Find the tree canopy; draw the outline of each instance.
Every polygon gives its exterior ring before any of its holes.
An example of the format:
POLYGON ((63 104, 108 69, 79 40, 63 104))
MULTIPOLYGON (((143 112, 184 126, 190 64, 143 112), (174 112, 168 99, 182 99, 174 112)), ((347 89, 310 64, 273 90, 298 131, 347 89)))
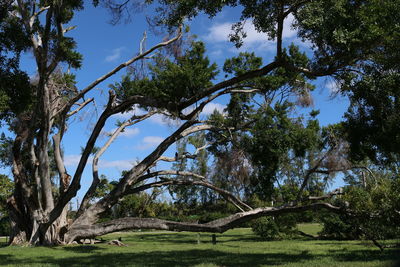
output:
MULTIPOLYGON (((396 192, 398 173, 391 169, 393 183, 382 181, 383 186, 377 191, 363 176, 355 175, 357 170, 363 170, 374 176, 371 166, 378 168, 397 165, 398 69, 398 49, 400 1, 301 0, 267 1, 236 0, 214 1, 93 1, 94 5, 109 8, 116 19, 138 7, 155 6, 157 10, 152 19, 155 26, 165 29, 169 34, 159 43, 138 53, 83 88, 77 88, 74 74, 62 69, 63 64, 75 69, 84 68, 81 55, 76 50, 76 41, 67 34, 75 28, 66 26, 76 14, 84 9, 83 1, 49 1, 20 0, 1 2, 0 9, 0 119, 9 126, 11 137, 1 136, 1 163, 12 168, 14 187, 13 195, 7 199, 8 211, 12 224, 11 243, 51 244, 66 243, 115 231, 137 228, 221 232, 262 216, 274 216, 322 209, 359 218, 365 216, 361 209, 375 210, 374 206, 358 206, 364 199, 381 201, 384 191, 396 192), (202 13, 215 17, 225 7, 239 7, 241 12, 240 20, 232 26, 231 41, 239 48, 246 38, 245 24, 249 19, 258 32, 265 34, 274 44, 274 55, 268 63, 252 51, 246 51, 226 60, 221 69, 207 57, 205 45, 199 40, 188 38, 184 23, 202 13), (179 121, 179 125, 152 151, 110 183, 99 172, 101 157, 122 131, 152 117, 158 113, 179 121), (239 212, 206 223, 182 222, 142 217, 156 214, 142 207, 166 186, 184 203, 200 201, 205 204, 219 198, 228 201, 239 212), (312 92, 319 77, 333 77, 340 86, 339 93, 350 98, 351 104, 344 123, 322 127, 318 121, 318 111, 300 115, 295 111, 312 105, 312 92), (68 174, 62 149, 63 139, 70 126, 70 120, 97 98, 106 101, 83 148, 75 172, 68 174), (92 162, 92 183, 68 223, 68 205, 81 188, 83 172, 90 158, 92 162), (304 52, 294 44, 287 45, 283 41, 285 20, 293 16, 293 27, 300 39, 310 44, 309 50, 304 52), (327 192, 328 185, 339 171, 363 182, 358 187, 327 192), (115 129, 100 147, 98 140, 112 115, 129 112, 138 107, 143 111, 117 123, 115 129), (97 86, 129 65, 130 69, 120 81, 110 85, 108 99, 103 96, 87 97, 97 86), (37 70, 36 78, 30 78, 20 67, 22 51, 32 53, 37 70), (225 95, 229 101, 223 113, 217 111, 205 118, 200 115, 206 105, 225 95), (128 217, 103 220, 102 216, 113 208, 128 217), (175 163, 170 169, 154 169, 161 162, 175 163), (174 157, 167 156, 165 152, 177 143, 178 147, 174 157), (347 193, 351 206, 335 197, 347 193), (137 207, 130 210, 120 203, 124 201, 137 207)), ((397 200, 390 205, 392 222, 396 221, 397 200)))

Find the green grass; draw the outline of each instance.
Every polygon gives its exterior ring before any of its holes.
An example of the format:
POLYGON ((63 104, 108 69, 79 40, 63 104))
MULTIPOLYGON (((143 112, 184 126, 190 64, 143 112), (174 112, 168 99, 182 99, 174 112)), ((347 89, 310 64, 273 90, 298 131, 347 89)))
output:
MULTIPOLYGON (((261 241, 253 235, 250 229, 235 229, 222 234, 217 234, 217 245, 212 245, 211 240, 211 234, 205 233, 200 234, 201 243, 197 245, 197 234, 184 232, 179 233, 169 232, 144 232, 116 233, 104 236, 105 240, 112 240, 122 236, 122 241, 129 247, 117 247, 104 244, 90 245, 80 245, 49 247, 6 247, 0 248, 0 266, 187 266, 206 267, 229 266, 334 266, 395 266, 394 262, 400 254, 400 252, 390 249, 381 252, 367 241, 328 241, 300 239, 296 240, 274 241, 261 241)), ((306 226, 315 230, 312 226, 306 226)))
POLYGON ((318 235, 318 231, 319 233, 322 229, 322 225, 318 223, 306 223, 302 224, 298 224, 298 229, 303 232, 309 234, 316 236, 318 235))

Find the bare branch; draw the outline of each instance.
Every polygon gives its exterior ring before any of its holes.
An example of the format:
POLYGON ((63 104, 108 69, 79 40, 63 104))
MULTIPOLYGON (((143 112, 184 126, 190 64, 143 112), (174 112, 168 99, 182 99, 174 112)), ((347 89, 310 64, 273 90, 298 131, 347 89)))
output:
POLYGON ((49 7, 51 6, 45 6, 47 7, 43 7, 37 12, 32 15, 29 21, 29 25, 31 29, 32 28, 35 21, 38 16, 43 12, 51 8, 49 7))
POLYGON ((85 195, 81 203, 81 205, 75 217, 79 217, 82 213, 87 207, 91 198, 92 198, 95 191, 100 181, 98 173, 98 162, 100 157, 101 157, 111 144, 126 127, 133 125, 142 121, 150 117, 156 113, 155 111, 152 111, 147 114, 140 116, 134 116, 120 125, 114 132, 110 137, 105 144, 96 154, 93 159, 92 168, 93 180, 91 185, 85 195))
POLYGON ((296 199, 299 200, 300 200, 302 194, 304 189, 307 185, 310 178, 312 174, 317 172, 318 169, 321 165, 328 155, 330 151, 329 151, 323 155, 311 169, 307 170, 307 172, 305 176, 302 184, 297 195, 296 199))
POLYGON ((211 144, 207 144, 203 146, 196 149, 196 151, 192 154, 191 154, 188 152, 186 152, 180 155, 178 155, 178 158, 174 157, 170 157, 162 156, 156 161, 174 162, 178 161, 176 160, 189 159, 195 159, 200 151, 206 149, 211 144))
POLYGON ((112 76, 118 72, 122 69, 143 58, 150 54, 154 51, 160 48, 168 45, 174 42, 179 39, 182 35, 182 30, 180 26, 178 32, 176 36, 164 42, 162 42, 156 45, 144 52, 121 64, 106 74, 100 77, 93 82, 81 91, 67 103, 67 105, 61 110, 69 110, 72 105, 81 98, 88 92, 91 90, 100 83, 112 76))
POLYGON ((90 154, 100 133, 104 126, 106 121, 113 113, 111 112, 115 99, 115 94, 111 91, 109 91, 109 98, 108 103, 106 108, 101 115, 96 124, 94 128, 83 152, 72 180, 71 184, 68 189, 65 193, 61 195, 54 209, 50 212, 49 219, 46 225, 50 225, 56 220, 63 210, 65 206, 76 194, 80 187, 80 183, 83 171, 85 167, 90 154))
POLYGON ((230 90, 226 93, 253 93, 260 92, 260 89, 241 89, 243 90, 237 89, 232 89, 234 90, 230 90))
POLYGON ((62 131, 60 130, 57 134, 53 135, 53 140, 54 156, 56 164, 57 169, 59 174, 60 182, 60 193, 62 193, 66 191, 69 185, 70 176, 68 175, 62 158, 60 146, 61 140, 62 131))
POLYGON ((143 54, 144 46, 147 39, 147 35, 146 30, 143 35, 143 37, 141 41, 140 42, 140 46, 139 53, 142 54, 143 54))
POLYGON ((79 107, 76 109, 72 111, 67 114, 67 117, 71 117, 73 115, 77 113, 87 105, 91 102, 94 101, 94 98, 90 98, 82 103, 78 104, 79 107))
POLYGON ((75 29, 77 26, 71 26, 69 27, 68 27, 64 29, 63 29, 62 33, 63 31, 63 35, 64 34, 70 31, 75 29))

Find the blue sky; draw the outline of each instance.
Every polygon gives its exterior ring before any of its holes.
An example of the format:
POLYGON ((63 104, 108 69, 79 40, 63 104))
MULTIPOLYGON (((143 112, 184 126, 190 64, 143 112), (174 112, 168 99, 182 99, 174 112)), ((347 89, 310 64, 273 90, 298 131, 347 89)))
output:
MULTIPOLYGON (((139 44, 144 32, 147 31, 148 38, 146 44, 148 48, 163 40, 163 35, 154 36, 148 29, 145 18, 146 15, 151 15, 151 11, 145 11, 134 15, 130 23, 113 26, 108 23, 110 17, 105 9, 88 6, 82 11, 77 13, 70 25, 77 25, 77 28, 68 34, 76 40, 78 47, 78 51, 84 56, 83 67, 79 70, 73 70, 77 77, 77 86, 80 90, 97 78, 138 53, 139 49, 139 44)), ((211 20, 206 16, 202 15, 189 22, 192 33, 197 35, 199 40, 205 42, 210 60, 215 62, 221 67, 225 59, 236 55, 242 50, 253 51, 264 58, 265 64, 274 56, 274 43, 267 40, 266 36, 256 32, 250 21, 245 25, 248 35, 243 46, 239 51, 228 41, 228 37, 232 23, 236 22, 241 13, 239 9, 229 8, 223 10, 219 15, 211 20)), ((159 115, 137 126, 129 128, 114 142, 101 159, 99 164, 100 173, 104 174, 111 180, 118 180, 122 171, 130 168, 136 161, 141 159, 149 153, 167 136, 175 129, 173 122, 166 121, 159 115)), ((63 146, 67 169, 72 175, 78 162, 81 149, 85 144, 93 126, 107 101, 108 85, 119 80, 126 73, 124 70, 100 85, 86 97, 96 97, 95 105, 90 105, 82 111, 72 120, 64 140, 63 146)), ((331 100, 330 94, 336 89, 333 81, 329 79, 321 79, 316 81, 317 89, 313 92, 314 104, 312 108, 320 110, 319 118, 322 125, 338 122, 347 108, 347 99, 338 97, 331 100)), ((293 42, 299 45, 303 51, 309 52, 309 44, 303 43, 296 37, 296 33, 290 26, 292 17, 285 23, 284 44, 287 45, 293 42)), ((116 128, 115 121, 128 118, 127 114, 119 114, 110 119, 102 136, 96 146, 101 146, 107 139, 107 134, 116 128)), ((27 54, 23 58, 23 68, 27 70, 30 75, 34 76, 36 70, 31 55, 27 54)), ((83 192, 91 182, 91 163, 84 171, 82 189, 78 196, 81 200, 83 192)), ((226 102, 226 98, 218 100, 206 107, 205 115, 210 114, 215 108, 222 111, 226 102)), ((172 155, 175 151, 173 146, 166 154, 172 155)), ((11 175, 8 169, 1 172, 11 175)), ((306 112, 311 109, 306 109, 299 112, 306 112)))

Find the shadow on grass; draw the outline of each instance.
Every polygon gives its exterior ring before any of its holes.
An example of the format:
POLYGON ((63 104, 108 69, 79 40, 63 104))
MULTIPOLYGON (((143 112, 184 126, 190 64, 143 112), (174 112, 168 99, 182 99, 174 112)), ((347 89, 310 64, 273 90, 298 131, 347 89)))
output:
POLYGON ((105 254, 95 253, 89 255, 74 257, 68 257, 60 259, 47 256, 39 256, 29 259, 18 259, 11 257, 7 257, 3 262, 3 258, 0 259, 0 264, 6 264, 11 262, 16 265, 23 265, 27 264, 32 265, 52 264, 62 266, 108 266, 112 264, 114 266, 191 266, 204 263, 212 263, 221 266, 246 266, 273 265, 311 260, 312 256, 303 253, 295 255, 283 253, 275 254, 237 254, 218 251, 209 250, 198 250, 176 251, 166 252, 164 251, 115 253, 103 253, 105 254))
MULTIPOLYGON (((394 262, 397 258, 397 252, 393 250, 388 250, 383 252, 377 251, 360 250, 354 251, 336 251, 335 254, 327 256, 316 256, 311 254, 306 251, 299 253, 232 253, 208 249, 204 250, 196 249, 191 250, 179 251, 162 251, 140 252, 128 251, 124 250, 119 253, 103 253, 100 251, 97 253, 83 254, 73 257, 56 258, 48 256, 37 256, 33 258, 25 259, 19 259, 14 256, 6 255, 0 259, 0 265, 11 263, 17 265, 38 265, 49 264, 61 266, 125 266, 191 266, 204 263, 211 263, 220 266, 249 266, 272 265, 278 265, 298 263, 314 260, 322 260, 326 257, 330 257, 336 260, 350 262, 355 261, 384 260, 389 260, 394 262)), ((72 247, 64 249, 82 249, 82 247, 72 247)))
MULTIPOLYGON (((162 241, 170 243, 179 244, 192 244, 197 241, 197 236, 192 234, 185 234, 179 233, 179 235, 167 234, 152 234, 138 235, 133 238, 131 237, 124 238, 124 240, 128 240, 132 242, 142 241, 147 242, 158 242, 162 241)), ((217 243, 238 242, 253 242, 264 241, 263 239, 250 235, 246 236, 246 235, 242 236, 234 235, 217 234, 217 243)), ((212 241, 212 234, 208 233, 201 233, 200 236, 202 242, 211 243, 212 241)))
POLYGON ((84 253, 101 252, 99 251, 104 250, 106 249, 101 247, 88 245, 83 245, 81 246, 67 246, 63 247, 64 250, 76 253, 84 253))

